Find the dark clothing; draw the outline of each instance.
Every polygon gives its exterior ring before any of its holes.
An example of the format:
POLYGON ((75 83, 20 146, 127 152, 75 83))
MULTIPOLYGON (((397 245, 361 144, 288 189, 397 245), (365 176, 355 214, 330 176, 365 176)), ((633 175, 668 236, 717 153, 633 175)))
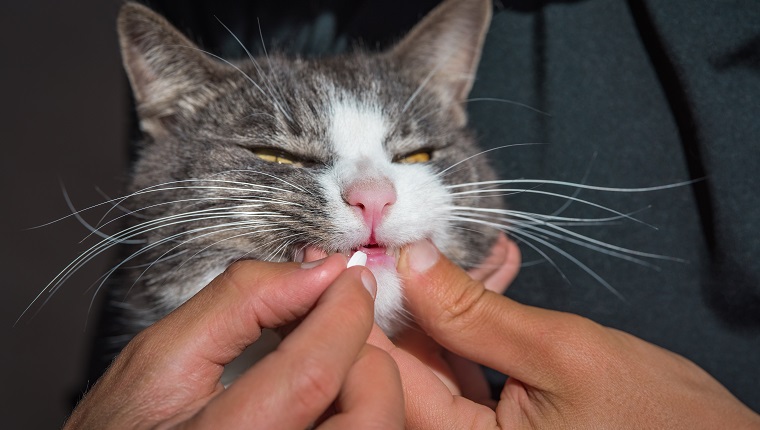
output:
MULTIPOLYGON (((590 165, 587 184, 615 187, 651 186, 704 178, 694 185, 659 192, 616 195, 583 191, 577 195, 626 213, 652 206, 634 217, 656 226, 658 231, 628 221, 612 227, 586 227, 582 232, 623 247, 686 259, 687 263, 658 262, 659 272, 591 251, 573 251, 626 298, 623 302, 580 270, 566 270, 571 286, 547 263, 525 268, 508 294, 521 302, 577 313, 609 326, 616 327, 685 356, 707 370, 754 410, 760 410, 760 270, 756 256, 760 255, 760 198, 756 190, 760 183, 760 5, 752 1, 717 2, 702 1, 598 2, 590 1, 514 2, 541 6, 506 7, 494 15, 472 98, 497 97, 528 104, 552 116, 493 102, 470 103, 471 124, 479 133, 485 146, 524 142, 547 142, 542 146, 504 150, 496 159, 502 176, 581 181, 590 165)), ((520 197, 517 209, 551 213, 561 202, 520 197)), ((572 265, 555 258, 562 269, 572 265)))

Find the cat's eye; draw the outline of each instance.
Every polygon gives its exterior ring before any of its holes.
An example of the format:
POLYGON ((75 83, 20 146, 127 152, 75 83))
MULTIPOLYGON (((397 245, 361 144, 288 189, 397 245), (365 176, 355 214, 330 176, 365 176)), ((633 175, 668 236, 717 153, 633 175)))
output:
POLYGON ((303 167, 304 163, 295 156, 284 151, 265 148, 257 148, 250 151, 258 158, 266 162, 291 165, 295 167, 303 167))
POLYGON ((404 164, 415 164, 429 162, 432 158, 432 152, 428 150, 422 150, 394 158, 394 162, 404 164))

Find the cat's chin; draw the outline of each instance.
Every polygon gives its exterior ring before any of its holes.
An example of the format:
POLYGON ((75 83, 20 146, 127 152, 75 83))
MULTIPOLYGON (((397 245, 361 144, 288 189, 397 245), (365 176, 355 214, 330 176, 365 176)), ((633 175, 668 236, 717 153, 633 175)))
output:
MULTIPOLYGON (((378 288, 375 300, 375 321, 386 334, 391 337, 406 325, 407 320, 403 306, 403 287, 396 268, 399 254, 398 249, 393 249, 376 246, 360 247, 347 254, 350 258, 355 251, 361 251, 368 255, 366 265, 372 272, 376 279, 378 288)), ((327 257, 329 253, 319 248, 309 246, 304 249, 302 255, 297 255, 296 259, 305 262, 315 261, 327 257)))

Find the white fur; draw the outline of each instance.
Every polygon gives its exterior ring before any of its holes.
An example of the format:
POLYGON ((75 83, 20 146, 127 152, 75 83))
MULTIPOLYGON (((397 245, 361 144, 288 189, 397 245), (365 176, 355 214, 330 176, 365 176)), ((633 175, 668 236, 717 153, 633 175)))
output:
MULTIPOLYGON (((336 232, 334 248, 344 252, 364 244, 370 233, 369 228, 359 214, 347 205, 343 198, 346 187, 357 181, 389 181, 397 192, 396 201, 386 212, 382 222, 375 231, 376 241, 394 250, 420 239, 432 239, 440 248, 445 248, 449 239, 446 233, 445 208, 451 205, 451 198, 430 167, 422 164, 408 165, 392 163, 392 155, 385 146, 394 144, 386 141, 391 122, 376 105, 356 101, 347 97, 341 97, 332 102, 328 137, 336 157, 333 167, 320 177, 320 184, 328 201, 326 212, 333 214, 332 223, 336 232)), ((389 335, 399 327, 399 317, 403 309, 402 284, 395 270, 390 268, 372 268, 378 282, 378 291, 375 304, 377 322, 389 335)))

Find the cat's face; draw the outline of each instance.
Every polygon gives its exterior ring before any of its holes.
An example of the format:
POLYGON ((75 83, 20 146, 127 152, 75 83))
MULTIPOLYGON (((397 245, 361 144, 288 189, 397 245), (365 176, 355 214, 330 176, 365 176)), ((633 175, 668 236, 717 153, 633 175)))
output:
MULTIPOLYGON (((465 190, 451 186, 494 179, 491 170, 477 154, 462 105, 470 87, 490 12, 490 1, 449 1, 434 11, 391 51, 379 54, 360 53, 320 60, 297 60, 276 56, 232 62, 207 57, 162 19, 142 6, 126 5, 119 19, 122 47, 146 140, 136 167, 128 207, 141 215, 134 225, 148 240, 133 259, 153 266, 150 271, 136 271, 133 279, 141 290, 137 297, 171 310, 196 292, 228 265, 237 259, 296 260, 318 258, 327 253, 364 251, 379 285, 376 306, 377 323, 391 333, 403 322, 403 293, 395 268, 399 248, 418 240, 431 239, 445 254, 466 267, 480 262, 497 232, 458 222, 457 207, 483 205, 483 200, 453 193, 465 190)), ((493 207, 494 198, 484 201, 493 207)))

